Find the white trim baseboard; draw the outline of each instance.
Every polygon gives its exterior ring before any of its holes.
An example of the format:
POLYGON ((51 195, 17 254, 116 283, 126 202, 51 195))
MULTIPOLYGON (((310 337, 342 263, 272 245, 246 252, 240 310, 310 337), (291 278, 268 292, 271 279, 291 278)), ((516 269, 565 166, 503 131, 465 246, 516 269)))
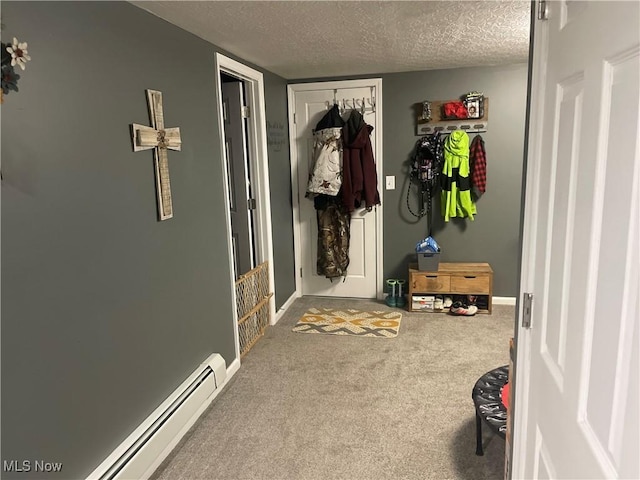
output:
POLYGON ((494 296, 493 295, 492 300, 493 305, 508 305, 515 306, 516 304, 516 297, 506 297, 494 296))
POLYGON ((164 450, 160 453, 156 459, 146 470, 141 479, 147 479, 151 477, 156 470, 170 454, 184 436, 196 422, 208 407, 212 404, 214 399, 221 393, 222 389, 226 387, 228 382, 240 368, 240 361, 235 359, 226 370, 226 377, 223 383, 214 391, 212 395, 207 398, 194 413, 192 417, 186 422, 181 430, 173 437, 164 450))
POLYGON ((220 355, 214 354, 204 362, 137 427, 133 431, 121 444, 117 446, 95 470, 88 475, 87 480, 122 479, 133 477, 143 480, 148 479, 171 452, 186 433, 191 428, 206 409, 221 392, 239 368, 241 362, 236 358, 225 371, 224 361, 220 355), (206 389, 193 390, 189 407, 187 399, 181 404, 169 419, 149 437, 143 440, 152 427, 158 423, 175 402, 179 401, 194 383, 206 370, 209 366, 213 369, 215 386, 213 391, 206 389), (135 447, 138 442, 141 446, 130 459, 125 461, 123 457, 135 447))
POLYGON ((281 318, 285 314, 287 309, 293 304, 296 299, 300 297, 297 291, 294 291, 290 297, 284 303, 277 312, 270 325, 275 325, 281 318))
POLYGON ((227 369, 227 376, 224 386, 223 384, 224 388, 228 382, 237 372, 240 369, 241 363, 239 359, 235 359, 229 366, 227 369))

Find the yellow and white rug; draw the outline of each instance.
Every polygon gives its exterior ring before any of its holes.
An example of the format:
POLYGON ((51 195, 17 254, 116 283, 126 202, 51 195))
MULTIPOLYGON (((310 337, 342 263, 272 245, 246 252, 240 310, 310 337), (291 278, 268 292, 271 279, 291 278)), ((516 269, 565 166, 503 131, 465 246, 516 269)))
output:
POLYGON ((312 308, 306 312, 294 327, 293 331, 301 333, 320 333, 338 335, 353 335, 357 336, 391 338, 397 336, 399 330, 402 314, 398 312, 378 311, 367 312, 352 309, 340 310, 334 309, 312 308))

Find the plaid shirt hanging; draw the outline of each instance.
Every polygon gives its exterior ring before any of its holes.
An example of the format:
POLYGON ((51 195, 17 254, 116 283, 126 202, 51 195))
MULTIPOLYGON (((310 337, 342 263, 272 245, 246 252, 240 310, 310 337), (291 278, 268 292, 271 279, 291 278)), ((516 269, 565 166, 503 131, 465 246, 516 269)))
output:
POLYGON ((487 173, 486 156, 484 141, 480 135, 474 137, 470 147, 471 178, 473 187, 472 190, 477 200, 486 190, 487 173))

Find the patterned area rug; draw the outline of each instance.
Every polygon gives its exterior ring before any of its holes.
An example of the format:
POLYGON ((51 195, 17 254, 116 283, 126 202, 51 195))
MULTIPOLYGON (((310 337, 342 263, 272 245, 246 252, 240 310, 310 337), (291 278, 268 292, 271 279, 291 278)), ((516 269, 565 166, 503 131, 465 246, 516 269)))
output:
POLYGON ((398 312, 378 311, 366 312, 352 309, 342 310, 312 308, 306 312, 294 327, 292 331, 303 333, 320 333, 338 335, 353 335, 357 336, 391 338, 397 336, 399 330, 402 314, 398 312))

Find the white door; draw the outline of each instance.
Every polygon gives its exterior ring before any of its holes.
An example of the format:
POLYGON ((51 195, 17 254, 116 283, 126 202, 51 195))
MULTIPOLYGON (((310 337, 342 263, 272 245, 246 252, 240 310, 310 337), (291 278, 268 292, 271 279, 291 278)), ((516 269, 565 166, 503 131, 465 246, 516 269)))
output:
POLYGON ((305 197, 310 170, 313 166, 313 130, 335 101, 344 108, 343 119, 347 118, 354 104, 358 107, 365 105, 364 120, 374 128, 370 136, 378 173, 378 190, 382 196, 381 169, 381 84, 379 80, 363 80, 313 84, 290 85, 290 101, 293 93, 294 121, 291 126, 293 178, 297 185, 299 240, 299 263, 301 270, 300 286, 302 295, 375 298, 381 286, 381 213, 380 206, 369 212, 364 208, 357 209, 352 213, 350 227, 349 265, 346 278, 329 279, 318 275, 316 266, 318 237, 316 213, 313 200, 305 197))
POLYGON ((222 83, 222 95, 224 122, 225 146, 225 160, 227 168, 227 177, 229 184, 229 202, 231 221, 234 268, 236 278, 254 268, 253 229, 252 212, 250 203, 250 186, 246 126, 246 121, 242 111, 246 108, 242 81, 237 81, 222 83))
POLYGON ((521 290, 534 293, 531 329, 518 328, 514 438, 513 478, 640 478, 639 455, 639 295, 640 147, 639 140, 640 2, 582 2, 547 2, 550 19, 535 21, 530 133, 521 290))

